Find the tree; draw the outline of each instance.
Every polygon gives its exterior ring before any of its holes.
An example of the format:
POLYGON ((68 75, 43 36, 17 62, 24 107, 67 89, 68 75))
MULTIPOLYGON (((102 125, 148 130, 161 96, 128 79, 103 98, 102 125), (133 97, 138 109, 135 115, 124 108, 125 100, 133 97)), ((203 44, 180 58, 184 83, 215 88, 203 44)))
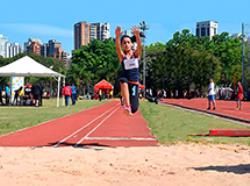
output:
POLYGON ((105 79, 113 84, 115 82, 120 66, 118 59, 116 54, 114 41, 111 39, 103 41, 97 40, 92 40, 87 46, 83 46, 79 49, 74 51, 73 53, 71 66, 66 76, 71 80, 77 82, 81 82, 86 85, 90 84, 94 84, 101 80, 101 79, 105 79))

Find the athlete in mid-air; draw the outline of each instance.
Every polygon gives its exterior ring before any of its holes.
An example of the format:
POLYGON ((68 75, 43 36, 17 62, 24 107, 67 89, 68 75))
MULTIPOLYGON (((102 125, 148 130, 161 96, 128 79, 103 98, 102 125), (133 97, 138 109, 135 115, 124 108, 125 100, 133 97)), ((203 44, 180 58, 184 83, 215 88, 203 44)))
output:
POLYGON ((142 48, 142 44, 140 36, 140 32, 138 28, 134 27, 133 29, 132 27, 132 34, 134 35, 137 46, 135 50, 133 48, 134 45, 131 37, 127 35, 122 35, 122 32, 121 27, 118 26, 115 31, 116 37, 116 51, 120 62, 122 66, 122 72, 120 75, 120 79, 119 79, 121 91, 121 95, 123 99, 124 104, 123 107, 126 114, 131 115, 137 111, 139 106, 138 94, 139 78, 139 62, 141 54, 142 48))

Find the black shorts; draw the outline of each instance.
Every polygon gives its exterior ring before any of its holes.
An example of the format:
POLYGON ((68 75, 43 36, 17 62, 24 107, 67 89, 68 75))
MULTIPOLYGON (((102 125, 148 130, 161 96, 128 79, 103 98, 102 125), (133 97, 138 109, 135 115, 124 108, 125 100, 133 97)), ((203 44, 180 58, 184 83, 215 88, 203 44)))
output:
POLYGON ((35 100, 40 100, 40 95, 34 94, 33 97, 35 100))
POLYGON ((129 96, 131 107, 131 112, 134 113, 138 110, 139 105, 138 90, 138 85, 127 82, 129 81, 125 78, 120 78, 120 83, 126 83, 128 84, 129 92, 129 96))

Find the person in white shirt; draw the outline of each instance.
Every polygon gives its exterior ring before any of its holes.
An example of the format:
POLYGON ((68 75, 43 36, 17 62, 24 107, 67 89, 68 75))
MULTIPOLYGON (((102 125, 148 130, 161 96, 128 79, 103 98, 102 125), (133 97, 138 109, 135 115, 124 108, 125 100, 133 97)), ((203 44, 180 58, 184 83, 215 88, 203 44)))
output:
POLYGON ((211 108, 211 102, 213 105, 213 110, 217 109, 216 108, 215 95, 216 95, 215 90, 215 85, 213 79, 210 79, 210 83, 208 87, 208 106, 207 110, 210 110, 211 108))

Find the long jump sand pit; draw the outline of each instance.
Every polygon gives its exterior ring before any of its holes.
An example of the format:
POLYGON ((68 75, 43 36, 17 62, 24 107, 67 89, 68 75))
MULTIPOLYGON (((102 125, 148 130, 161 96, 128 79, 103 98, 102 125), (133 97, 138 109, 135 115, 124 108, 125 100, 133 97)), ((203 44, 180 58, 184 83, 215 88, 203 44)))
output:
POLYGON ((204 185, 235 185, 248 186, 250 182, 250 147, 239 145, 225 145, 195 144, 178 144, 167 146, 148 147, 112 148, 93 147, 89 148, 79 148, 67 147, 55 148, 51 147, 35 148, 20 148, 0 147, 0 185, 6 185, 10 186, 15 185, 27 186, 32 185, 82 185, 144 185, 204 185))

